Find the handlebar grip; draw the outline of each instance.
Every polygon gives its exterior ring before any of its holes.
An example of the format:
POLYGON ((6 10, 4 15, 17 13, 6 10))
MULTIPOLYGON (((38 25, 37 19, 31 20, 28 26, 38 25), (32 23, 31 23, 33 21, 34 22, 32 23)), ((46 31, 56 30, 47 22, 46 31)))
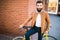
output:
MULTIPOLYGON (((28 28, 33 28, 30 26, 25 26, 23 27, 25 30, 26 28, 28 32, 28 28)), ((21 29, 20 27, 20 32, 22 32, 22 27, 21 29)))
POLYGON ((25 29, 32 28, 30 25, 29 27, 27 26, 22 27, 25 29))

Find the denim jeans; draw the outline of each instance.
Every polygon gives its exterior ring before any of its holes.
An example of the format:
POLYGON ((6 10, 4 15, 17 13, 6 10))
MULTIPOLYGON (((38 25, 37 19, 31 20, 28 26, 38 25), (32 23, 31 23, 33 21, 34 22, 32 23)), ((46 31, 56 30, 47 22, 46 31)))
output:
POLYGON ((25 33, 25 40, 30 40, 30 36, 36 33, 37 31, 38 33, 38 40, 42 40, 42 38, 41 27, 38 27, 34 26, 34 27, 30 29, 30 30, 25 33))

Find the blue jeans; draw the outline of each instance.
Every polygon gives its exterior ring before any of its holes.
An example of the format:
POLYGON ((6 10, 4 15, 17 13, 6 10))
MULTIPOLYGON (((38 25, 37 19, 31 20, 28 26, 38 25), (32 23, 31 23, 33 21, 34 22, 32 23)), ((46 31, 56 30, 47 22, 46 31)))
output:
POLYGON ((41 27, 36 27, 36 26, 30 29, 30 30, 25 33, 25 40, 30 40, 30 36, 36 33, 37 31, 38 33, 38 40, 42 40, 42 38, 41 27))

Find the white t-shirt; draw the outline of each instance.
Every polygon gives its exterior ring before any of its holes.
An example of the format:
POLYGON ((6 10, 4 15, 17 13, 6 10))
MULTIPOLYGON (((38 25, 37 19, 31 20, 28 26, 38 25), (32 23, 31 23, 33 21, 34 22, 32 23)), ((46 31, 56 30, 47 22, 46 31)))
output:
POLYGON ((41 16, 39 12, 36 19, 36 23, 35 26, 40 27, 41 27, 41 16))

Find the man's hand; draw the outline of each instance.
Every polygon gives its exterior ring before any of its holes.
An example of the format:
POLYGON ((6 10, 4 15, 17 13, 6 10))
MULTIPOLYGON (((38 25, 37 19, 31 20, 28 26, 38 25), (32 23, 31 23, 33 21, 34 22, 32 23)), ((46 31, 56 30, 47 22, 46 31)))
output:
POLYGON ((48 31, 47 31, 43 34, 48 34, 48 31))
POLYGON ((23 24, 19 26, 21 27, 18 28, 23 28, 24 25, 23 24))

